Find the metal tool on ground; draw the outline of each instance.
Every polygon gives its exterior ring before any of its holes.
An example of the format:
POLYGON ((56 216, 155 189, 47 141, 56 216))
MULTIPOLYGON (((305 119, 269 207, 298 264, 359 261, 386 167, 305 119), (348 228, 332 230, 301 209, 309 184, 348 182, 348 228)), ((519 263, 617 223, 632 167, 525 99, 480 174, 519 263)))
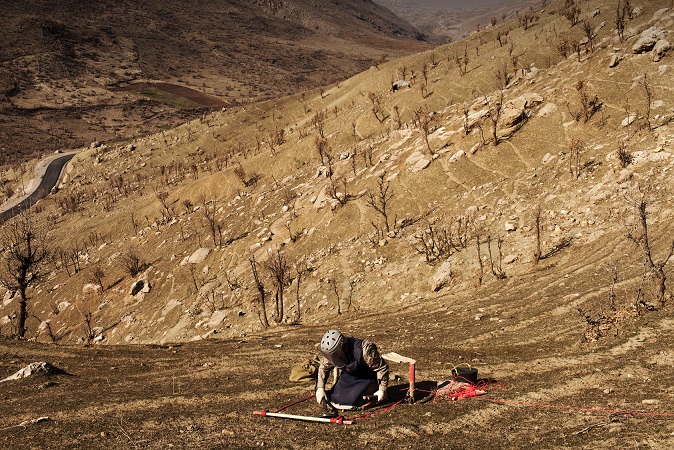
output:
POLYGON ((339 413, 336 407, 326 399, 323 399, 321 403, 322 403, 325 412, 318 417, 331 419, 339 416, 339 413))

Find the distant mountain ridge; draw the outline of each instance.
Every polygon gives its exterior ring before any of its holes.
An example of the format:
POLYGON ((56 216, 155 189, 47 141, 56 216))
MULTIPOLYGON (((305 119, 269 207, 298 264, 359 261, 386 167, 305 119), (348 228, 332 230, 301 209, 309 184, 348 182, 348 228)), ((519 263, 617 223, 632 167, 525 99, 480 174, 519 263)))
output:
POLYGON ((489 24, 494 17, 501 23, 504 16, 510 17, 516 14, 518 10, 522 11, 527 10, 531 7, 541 7, 541 1, 531 0, 516 0, 512 1, 500 0, 483 0, 467 2, 460 0, 377 0, 378 3, 392 11, 400 17, 408 21, 426 35, 437 41, 443 41, 459 39, 466 36, 476 30, 479 24, 482 29, 489 24))

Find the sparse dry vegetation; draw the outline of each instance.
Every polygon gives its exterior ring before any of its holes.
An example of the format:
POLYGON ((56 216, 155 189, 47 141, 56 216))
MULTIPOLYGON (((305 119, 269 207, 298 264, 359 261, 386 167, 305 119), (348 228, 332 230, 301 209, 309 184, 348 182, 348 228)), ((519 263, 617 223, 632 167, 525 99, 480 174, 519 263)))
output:
MULTIPOLYGON (((59 419, 6 436, 5 443, 41 447, 57 438, 67 445, 169 447, 343 446, 468 447, 618 448, 629 442, 667 449, 672 430, 652 425, 665 417, 615 413, 615 409, 668 415, 672 363, 669 271, 673 254, 671 193, 674 163, 670 50, 655 62, 652 50, 636 53, 632 48, 650 26, 670 36, 672 16, 665 1, 643 3, 626 21, 622 43, 613 22, 614 7, 592 0, 549 4, 524 25, 515 14, 462 39, 414 56, 385 60, 350 79, 263 102, 220 108, 172 129, 82 149, 68 166, 59 187, 31 212, 58 250, 47 263, 46 277, 28 288, 27 343, 0 339, 2 377, 34 357, 51 355, 76 375, 44 390, 29 380, 15 386, 2 383, 8 427, 31 419, 29 409, 59 419), (253 410, 276 407, 311 394, 312 387, 286 381, 291 365, 314 356, 316 343, 326 328, 337 328, 417 360, 424 383, 448 379, 452 366, 466 362, 480 369, 480 378, 496 380, 507 389, 488 388, 488 401, 421 402, 362 420, 349 432, 251 416, 253 410), (657 195, 625 207, 625 198, 634 184, 650 184, 657 195), (561 13, 566 6, 579 9, 576 25, 561 13), (592 23, 593 49, 584 29, 586 17, 592 23), (462 69, 454 57, 470 53, 470 62, 462 69), (411 88, 392 90, 402 74, 411 88), (282 129, 284 142, 268 143, 282 129)), ((9 292, 0 304, 0 335, 18 334, 19 297, 9 292)), ((317 416, 318 404, 295 404, 292 411, 317 416)), ((325 49, 314 49, 327 70, 336 62, 325 49)), ((407 374, 395 366, 391 384, 403 383, 407 374)), ((363 54, 368 64, 382 52, 363 54)))

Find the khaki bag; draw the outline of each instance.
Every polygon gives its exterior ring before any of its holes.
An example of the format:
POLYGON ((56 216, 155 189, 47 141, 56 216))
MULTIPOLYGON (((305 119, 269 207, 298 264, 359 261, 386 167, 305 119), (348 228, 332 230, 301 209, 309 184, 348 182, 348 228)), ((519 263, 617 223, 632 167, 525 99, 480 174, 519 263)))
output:
POLYGON ((305 361, 292 367, 289 378, 290 381, 295 382, 302 382, 309 381, 317 379, 317 373, 320 362, 319 357, 317 356, 312 359, 305 361))

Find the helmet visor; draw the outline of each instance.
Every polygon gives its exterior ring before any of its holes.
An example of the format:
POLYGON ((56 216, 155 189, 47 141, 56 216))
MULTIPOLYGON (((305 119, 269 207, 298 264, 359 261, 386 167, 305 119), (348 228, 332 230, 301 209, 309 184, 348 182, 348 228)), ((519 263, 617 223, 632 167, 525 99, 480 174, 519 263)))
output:
POLYGON ((346 366, 347 362, 346 355, 342 344, 334 349, 331 353, 326 352, 322 352, 325 357, 329 360, 331 364, 340 369, 346 366))

